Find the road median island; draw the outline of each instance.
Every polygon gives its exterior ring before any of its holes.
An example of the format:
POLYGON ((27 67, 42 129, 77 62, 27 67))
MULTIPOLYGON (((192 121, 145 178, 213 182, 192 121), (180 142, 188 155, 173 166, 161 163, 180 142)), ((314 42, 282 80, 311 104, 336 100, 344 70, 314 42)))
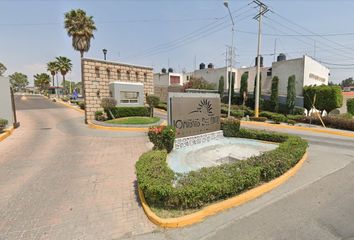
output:
POLYGON ((341 130, 337 130, 332 128, 320 128, 316 126, 312 127, 300 126, 294 126, 282 124, 275 124, 262 122, 254 121, 241 121, 243 125, 254 125, 270 127, 288 129, 292 129, 296 130, 309 131, 317 133, 322 133, 336 135, 341 136, 354 138, 354 132, 352 133, 348 131, 341 130))
POLYGON ((1 133, 0 134, 0 142, 2 141, 11 135, 14 130, 14 129, 15 128, 11 127, 6 129, 1 133))
POLYGON ((254 139, 279 143, 279 146, 275 149, 244 160, 189 172, 181 175, 173 172, 168 166, 166 162, 167 155, 166 151, 153 150, 142 155, 136 165, 139 196, 144 210, 148 218, 157 225, 167 228, 178 228, 200 222, 208 216, 213 215, 230 208, 238 206, 256 198, 284 183, 300 169, 306 159, 307 142, 299 137, 288 135, 255 130, 241 129, 233 137, 254 139))

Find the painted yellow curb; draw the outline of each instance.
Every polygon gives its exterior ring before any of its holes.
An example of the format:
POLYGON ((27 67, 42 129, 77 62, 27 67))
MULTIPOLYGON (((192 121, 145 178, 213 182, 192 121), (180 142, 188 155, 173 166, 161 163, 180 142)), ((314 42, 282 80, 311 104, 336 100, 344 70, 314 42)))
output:
POLYGON ((141 202, 143 208, 146 214, 150 221, 157 225, 161 227, 168 228, 177 228, 182 227, 196 223, 201 221, 208 216, 214 215, 220 212, 228 209, 234 207, 238 206, 256 198, 268 192, 287 181, 291 177, 300 169, 307 158, 307 151, 300 161, 293 167, 285 173, 279 177, 271 181, 247 191, 241 194, 231 198, 208 206, 204 208, 197 212, 187 215, 181 217, 173 218, 161 218, 158 216, 151 210, 146 201, 142 190, 138 188, 139 195, 141 202))
POLYGON ((12 127, 5 129, 3 133, 0 134, 0 141, 2 141, 6 138, 11 135, 14 130, 14 128, 12 127))
POLYGON ((277 128, 282 128, 299 130, 308 131, 319 133, 323 133, 341 136, 350 137, 354 137, 354 133, 350 133, 337 131, 333 130, 325 129, 312 128, 300 126, 293 126, 277 124, 273 124, 261 122, 249 121, 241 121, 241 125, 242 124, 248 125, 246 124, 252 125, 267 126, 277 128))
POLYGON ((55 101, 63 105, 65 105, 65 106, 73 109, 81 113, 84 113, 85 111, 81 109, 71 105, 65 102, 58 100, 55 101))
POLYGON ((88 122, 88 125, 90 128, 103 130, 116 131, 132 131, 137 132, 135 131, 143 132, 147 132, 148 130, 148 128, 141 128, 119 127, 115 127, 105 126, 97 125, 91 122, 88 122))

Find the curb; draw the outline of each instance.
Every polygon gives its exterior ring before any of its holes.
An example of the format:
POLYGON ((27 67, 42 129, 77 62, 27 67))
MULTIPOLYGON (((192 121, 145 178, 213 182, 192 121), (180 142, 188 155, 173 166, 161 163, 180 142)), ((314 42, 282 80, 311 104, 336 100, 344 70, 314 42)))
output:
MULTIPOLYGON (((87 124, 90 128, 102 130, 115 131, 124 131, 141 132, 146 132, 148 131, 150 126, 148 127, 122 127, 116 126, 118 127, 108 126, 99 125, 92 123, 94 122, 89 121, 87 124)), ((160 125, 152 125, 155 126, 161 126, 167 123, 165 122, 167 121, 162 121, 160 125)))
POLYGON ((354 138, 354 133, 335 131, 337 130, 319 129, 300 126, 292 126, 276 124, 271 124, 262 122, 250 121, 241 121, 241 125, 242 124, 248 125, 247 124, 253 125, 266 126, 278 128, 282 128, 299 130, 308 131, 319 133, 323 133, 341 136, 354 138))
POLYGON ((73 109, 81 113, 84 113, 85 111, 79 108, 73 106, 65 102, 58 100, 56 100, 56 102, 61 104, 65 106, 73 109))
POLYGON ((181 217, 173 218, 162 218, 158 216, 151 210, 146 201, 142 191, 138 186, 138 191, 140 200, 145 213, 150 221, 159 226, 165 228, 178 228, 197 223, 201 221, 208 216, 214 215, 227 209, 241 205, 261 196, 262 195, 272 190, 282 184, 286 182, 290 177, 294 176, 301 167, 307 158, 307 153, 306 151, 301 160, 294 166, 282 175, 276 178, 271 181, 240 194, 236 196, 220 202, 212 204, 194 213, 186 215, 181 217))
POLYGON ((14 130, 14 127, 10 127, 10 128, 4 130, 4 132, 0 134, 0 142, 2 141, 11 135, 14 130))

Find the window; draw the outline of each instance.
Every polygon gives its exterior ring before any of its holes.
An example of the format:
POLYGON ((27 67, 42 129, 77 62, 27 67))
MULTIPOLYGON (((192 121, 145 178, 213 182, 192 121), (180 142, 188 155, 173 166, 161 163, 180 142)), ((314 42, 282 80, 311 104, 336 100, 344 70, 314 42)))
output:
POLYGON ((130 81, 130 71, 127 71, 127 80, 130 81))
POLYGON ((120 91, 120 103, 138 103, 139 93, 140 92, 124 91, 120 91))
POLYGON ((96 78, 99 78, 100 76, 99 68, 97 67, 96 66, 95 71, 96 78))
POLYGON ((139 75, 137 71, 135 75, 136 75, 136 81, 139 81, 139 75))
POLYGON ((144 73, 144 82, 147 82, 147 73, 144 73))
POLYGON ((121 71, 119 69, 117 72, 117 76, 118 80, 121 80, 121 71))

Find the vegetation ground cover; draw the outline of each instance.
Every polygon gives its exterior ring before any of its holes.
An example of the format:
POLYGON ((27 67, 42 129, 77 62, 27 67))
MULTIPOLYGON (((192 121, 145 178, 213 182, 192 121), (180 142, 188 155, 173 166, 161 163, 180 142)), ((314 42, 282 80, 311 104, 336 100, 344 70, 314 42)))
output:
POLYGON ((151 124, 156 123, 161 119, 157 117, 124 117, 126 118, 122 118, 114 119, 106 121, 106 123, 117 124, 130 124, 134 125, 143 124, 151 124))

